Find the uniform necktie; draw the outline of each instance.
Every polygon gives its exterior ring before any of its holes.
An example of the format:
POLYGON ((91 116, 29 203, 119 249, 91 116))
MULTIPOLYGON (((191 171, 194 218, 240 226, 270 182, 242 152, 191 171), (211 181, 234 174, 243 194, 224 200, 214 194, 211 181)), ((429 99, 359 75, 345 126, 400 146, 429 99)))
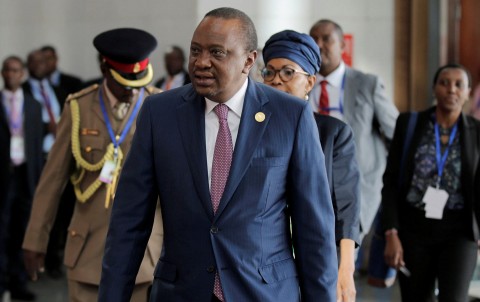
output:
MULTIPOLYGON (((218 104, 214 109, 214 110, 218 117, 219 121, 219 129, 217 135, 214 151, 211 178, 211 196, 214 215, 216 213, 228 178, 232 161, 233 149, 232 139, 227 119, 229 107, 223 104, 218 104)), ((220 301, 224 301, 223 293, 218 273, 215 274, 215 279, 213 293, 220 301)))
POLYGON ((329 109, 328 111, 329 105, 329 98, 327 88, 328 81, 324 80, 323 79, 320 83, 321 87, 321 91, 319 103, 319 111, 318 111, 320 114, 329 115, 329 109))

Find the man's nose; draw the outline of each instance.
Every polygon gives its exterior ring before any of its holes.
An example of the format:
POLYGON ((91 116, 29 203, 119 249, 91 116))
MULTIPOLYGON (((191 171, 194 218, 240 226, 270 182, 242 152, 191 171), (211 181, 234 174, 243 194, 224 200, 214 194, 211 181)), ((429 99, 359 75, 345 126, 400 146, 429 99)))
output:
POLYGON ((210 55, 208 52, 204 51, 202 52, 196 56, 195 61, 195 66, 202 68, 210 67, 211 64, 210 55))

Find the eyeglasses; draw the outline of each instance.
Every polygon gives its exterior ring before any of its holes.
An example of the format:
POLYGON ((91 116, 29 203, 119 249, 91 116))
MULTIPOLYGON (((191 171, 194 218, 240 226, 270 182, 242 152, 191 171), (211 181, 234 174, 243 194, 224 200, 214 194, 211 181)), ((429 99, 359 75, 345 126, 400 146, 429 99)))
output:
POLYGON ((287 67, 284 67, 283 69, 277 70, 270 68, 263 68, 261 74, 264 80, 268 82, 273 81, 276 76, 277 73, 279 73, 280 79, 285 82, 289 81, 294 77, 295 73, 303 74, 309 76, 311 75, 308 73, 291 68, 287 67))

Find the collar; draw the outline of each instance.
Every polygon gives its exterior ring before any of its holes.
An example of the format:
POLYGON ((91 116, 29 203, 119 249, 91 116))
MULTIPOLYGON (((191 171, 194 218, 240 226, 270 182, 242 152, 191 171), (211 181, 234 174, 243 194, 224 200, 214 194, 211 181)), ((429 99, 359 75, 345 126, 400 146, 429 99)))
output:
POLYGON ((327 80, 329 84, 339 89, 341 89, 344 73, 345 75, 346 68, 345 64, 342 59, 339 65, 335 70, 325 77, 320 74, 317 74, 317 82, 319 83, 323 80, 327 80))
MULTIPOLYGON (((243 109, 243 106, 247 89, 248 85, 248 77, 247 77, 244 83, 238 91, 232 96, 233 97, 224 103, 224 104, 228 106, 231 111, 235 113, 238 117, 241 117, 243 109)), ((205 98, 206 105, 205 108, 205 113, 206 115, 210 113, 218 103, 210 100, 207 98, 205 98)))
POLYGON ((49 79, 51 83, 55 86, 59 86, 60 82, 60 71, 57 69, 50 75, 49 79))

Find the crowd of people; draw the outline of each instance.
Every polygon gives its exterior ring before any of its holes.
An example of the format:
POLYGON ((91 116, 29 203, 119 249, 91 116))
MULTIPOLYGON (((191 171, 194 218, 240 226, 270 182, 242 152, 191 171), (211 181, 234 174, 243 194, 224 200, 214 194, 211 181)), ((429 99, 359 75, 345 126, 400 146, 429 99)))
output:
POLYGON ((332 20, 322 19, 312 25, 309 34, 286 30, 273 34, 261 48, 258 44, 255 26, 246 14, 234 8, 217 8, 206 14, 192 34, 188 60, 180 47, 174 45, 165 53, 164 64, 168 74, 151 85, 154 75, 149 57, 158 45, 153 34, 134 28, 113 29, 98 34, 93 40, 103 77, 84 82, 57 69, 58 56, 53 46, 42 47, 28 54, 26 62, 14 55, 4 59, 1 72, 4 83, 0 109, 0 159, 3 163, 0 173, 0 297, 8 290, 13 299, 33 301, 36 296, 28 289, 28 279, 37 280, 44 271, 55 277, 67 273, 69 301, 335 301, 356 301, 355 266, 359 246, 369 232, 382 203, 379 219, 386 239, 385 263, 408 274, 399 274, 402 301, 434 301, 437 288, 439 301, 465 301, 477 258, 479 234, 480 122, 461 111, 470 94, 472 85, 469 71, 457 63, 440 66, 432 82, 436 105, 423 112, 401 114, 387 96, 381 79, 348 66, 341 60, 345 45, 342 27, 332 20), (262 56, 261 79, 249 75, 262 56), (412 138, 407 130, 414 120, 412 138))

